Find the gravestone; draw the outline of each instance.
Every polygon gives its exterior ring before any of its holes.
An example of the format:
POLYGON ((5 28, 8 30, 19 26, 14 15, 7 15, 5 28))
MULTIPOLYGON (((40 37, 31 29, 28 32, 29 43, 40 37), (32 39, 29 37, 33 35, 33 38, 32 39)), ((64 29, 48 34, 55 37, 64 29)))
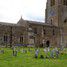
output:
POLYGON ((23 49, 22 48, 22 53, 27 53, 27 50, 23 49))
POLYGON ((60 57, 59 56, 59 50, 56 48, 55 47, 56 58, 60 57))
POLYGON ((32 52, 32 51, 29 47, 28 50, 31 54, 32 52))
POLYGON ((53 50, 55 49, 51 50, 50 55, 51 58, 54 58, 55 50, 53 50))
POLYGON ((20 47, 17 47, 17 51, 20 52, 20 47))
POLYGON ((41 57, 39 58, 44 59, 44 56, 42 55, 39 56, 41 57))
POLYGON ((30 52, 30 48, 28 48, 29 53, 30 52))
POLYGON ((57 48, 55 47, 51 52, 50 54, 51 58, 55 58, 54 57, 58 58, 59 54, 59 52, 57 48))
POLYGON ((39 50, 38 48, 35 52, 35 58, 38 58, 39 50))
POLYGON ((13 56, 17 56, 17 51, 15 46, 12 47, 13 52, 13 56))
POLYGON ((59 55, 59 51, 56 51, 56 56, 58 59, 59 55))
POLYGON ((0 50, 0 53, 3 54, 4 54, 4 50, 0 50))
POLYGON ((48 47, 44 48, 44 51, 46 55, 46 59, 47 58, 50 56, 48 54, 50 50, 49 47, 47 48, 48 47))
POLYGON ((17 51, 13 51, 13 56, 17 56, 17 51))

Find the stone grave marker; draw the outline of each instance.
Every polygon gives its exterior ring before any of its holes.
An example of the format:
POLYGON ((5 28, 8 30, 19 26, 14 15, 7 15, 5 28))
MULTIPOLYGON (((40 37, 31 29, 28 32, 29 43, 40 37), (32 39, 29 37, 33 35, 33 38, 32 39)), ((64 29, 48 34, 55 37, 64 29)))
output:
POLYGON ((35 58, 38 58, 39 50, 38 48, 35 52, 35 58))

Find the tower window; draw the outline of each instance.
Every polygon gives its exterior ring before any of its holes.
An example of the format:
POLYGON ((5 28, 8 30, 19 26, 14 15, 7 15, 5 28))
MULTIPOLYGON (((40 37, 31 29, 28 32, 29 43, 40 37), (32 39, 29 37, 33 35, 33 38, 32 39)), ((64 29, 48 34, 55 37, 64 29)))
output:
POLYGON ((67 0, 63 0, 63 5, 66 5, 67 7, 67 0))
POLYGON ((55 30, 53 28, 53 35, 55 35, 55 30))
POLYGON ((64 22, 65 24, 67 21, 67 19, 65 19, 64 22))
POLYGON ((51 18, 51 26, 53 21, 51 18))
POLYGON ((55 0, 51 0, 51 6, 54 6, 55 4, 55 0))
POLYGON ((45 29, 43 31, 45 36, 46 32, 45 29))

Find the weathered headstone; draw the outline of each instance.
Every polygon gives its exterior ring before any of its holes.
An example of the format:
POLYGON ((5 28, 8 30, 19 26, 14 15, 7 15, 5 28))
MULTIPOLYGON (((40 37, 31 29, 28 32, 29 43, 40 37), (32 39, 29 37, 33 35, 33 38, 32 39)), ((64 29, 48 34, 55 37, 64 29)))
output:
POLYGON ((48 55, 48 54, 50 50, 48 46, 48 49, 47 46, 44 50, 45 54, 46 54, 46 58, 50 57, 48 55))
POLYGON ((39 56, 41 57, 39 58, 44 59, 44 56, 42 55, 39 56))
POLYGON ((50 54, 51 58, 55 58, 54 57, 58 58, 59 54, 59 52, 57 48, 55 47, 51 52, 50 54))
POLYGON ((28 48, 29 53, 30 52, 30 48, 28 48))
POLYGON ((56 48, 55 47, 56 58, 58 58, 59 54, 59 50, 56 48))
POLYGON ((17 47, 17 51, 20 52, 20 47, 17 47))
POLYGON ((0 53, 3 54, 4 54, 4 50, 0 50, 0 53))
POLYGON ((35 58, 38 58, 39 51, 38 48, 35 52, 35 58))
POLYGON ((54 58, 54 56, 55 50, 53 50, 55 49, 51 50, 50 57, 53 58, 54 58))
POLYGON ((17 51, 13 51, 13 56, 17 56, 17 51))
POLYGON ((13 51, 13 56, 17 56, 17 51, 15 46, 12 47, 13 51))
POLYGON ((27 50, 23 49, 22 48, 22 53, 27 53, 27 50))

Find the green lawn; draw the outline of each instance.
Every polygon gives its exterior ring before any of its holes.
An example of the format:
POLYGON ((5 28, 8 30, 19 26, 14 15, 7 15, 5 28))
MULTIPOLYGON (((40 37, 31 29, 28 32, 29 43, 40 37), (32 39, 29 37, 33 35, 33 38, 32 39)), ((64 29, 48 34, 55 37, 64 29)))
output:
MULTIPOLYGON (((36 60, 34 57, 34 50, 32 47, 31 50, 33 50, 33 52, 29 53, 31 52, 24 53, 20 52, 22 51, 18 52, 18 55, 16 57, 12 55, 12 50, 8 48, 4 48, 5 52, 4 54, 0 54, 0 67, 67 67, 67 55, 65 52, 63 55, 59 55, 59 58, 51 59, 52 58, 48 59, 44 58, 45 59, 41 59, 38 57, 36 60)), ((45 53, 44 53, 42 48, 41 47, 40 52, 39 57, 40 55, 41 54, 43 54, 45 58, 45 53)), ((27 50, 28 50, 28 48, 24 48, 27 50)))

